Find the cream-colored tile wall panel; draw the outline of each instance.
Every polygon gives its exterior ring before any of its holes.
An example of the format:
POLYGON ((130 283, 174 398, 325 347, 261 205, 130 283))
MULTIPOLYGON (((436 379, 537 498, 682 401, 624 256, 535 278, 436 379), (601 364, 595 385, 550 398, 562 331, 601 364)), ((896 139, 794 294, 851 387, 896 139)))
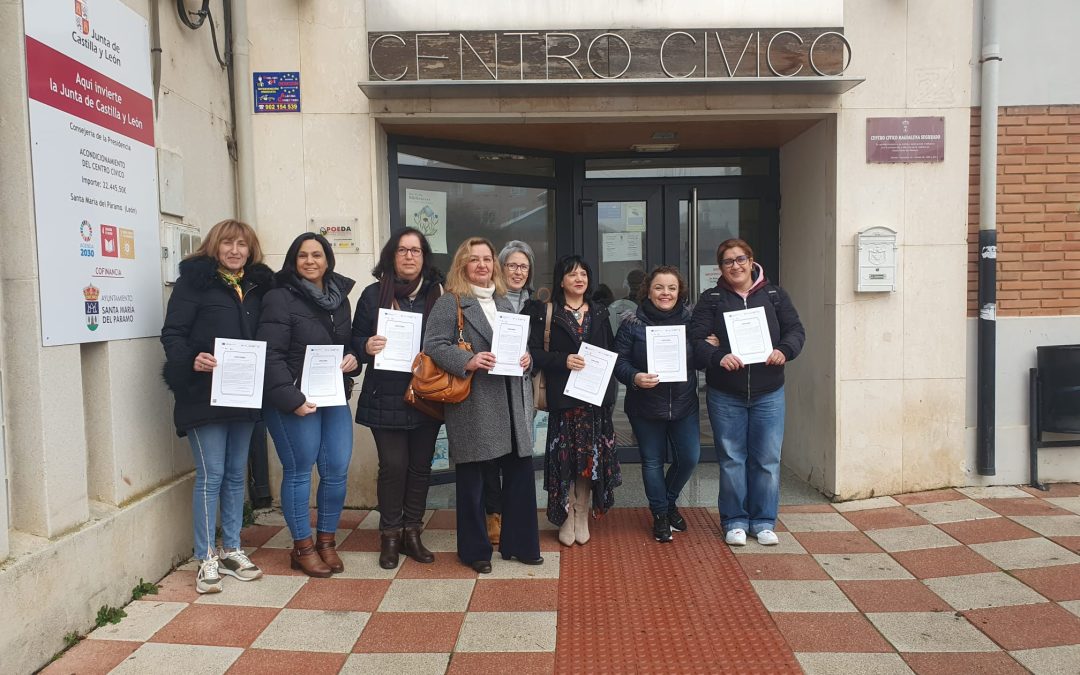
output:
POLYGON ((315 2, 303 2, 297 3, 293 0, 293 4, 298 4, 298 18, 301 23, 321 24, 329 26, 348 28, 364 36, 366 21, 365 2, 358 2, 354 0, 319 0, 315 2))
POLYGON ((855 245, 858 231, 874 226, 884 226, 899 232, 901 241, 903 237, 905 194, 905 164, 867 164, 865 144, 867 117, 898 116, 906 114, 903 110, 845 110, 838 117, 838 207, 837 240, 840 245, 855 245))
POLYGON ((903 446, 903 382, 899 380, 857 380, 839 382, 838 446, 836 461, 836 498, 846 500, 898 493, 902 490, 903 446))
MULTIPOLYGON (((320 217, 357 218, 359 231, 367 232, 371 225, 370 221, 372 190, 369 168, 369 149, 368 128, 365 117, 346 114, 303 114, 303 155, 304 187, 307 219, 320 217)), ((357 236, 356 240, 362 252, 371 253, 367 237, 357 236)))
MULTIPOLYGON (((197 30, 188 29, 177 18, 175 3, 155 1, 160 3, 159 24, 161 39, 161 93, 170 90, 191 102, 228 119, 229 113, 228 82, 226 72, 217 61, 210 38, 208 24, 197 30)), ((219 48, 223 57, 226 48, 223 18, 224 14, 220 8, 221 2, 216 0, 210 6, 217 27, 219 48)), ((154 131, 161 132, 167 125, 159 123, 154 131)), ((194 3, 189 3, 189 7, 195 8, 194 3)))
MULTIPOLYGON (((973 20, 975 2, 971 0, 951 0, 947 2, 936 0, 907 0, 907 56, 906 61, 907 105, 912 108, 940 108, 967 105, 970 99, 973 20)), ((881 3, 868 3, 880 9, 881 3)))
POLYGON ((850 66, 844 74, 853 77, 864 77, 865 81, 844 94, 841 103, 844 108, 903 108, 906 104, 906 65, 908 54, 906 30, 909 3, 901 1, 869 2, 862 0, 846 0, 844 4, 844 33, 852 46, 853 54, 850 66))
MULTIPOLYGON (((291 22, 296 23, 299 19, 301 11, 306 11, 309 5, 329 5, 333 3, 324 0, 316 0, 316 2, 306 2, 294 0, 256 0, 256 2, 247 2, 249 31, 254 35, 257 29, 261 32, 269 32, 273 25, 280 22, 291 22)), ((318 11, 322 12, 327 10, 320 7, 318 11)), ((351 3, 362 6, 363 3, 351 3)))
MULTIPOLYGON (((269 20, 264 23, 249 25, 250 51, 250 67, 252 72, 263 71, 301 71, 302 61, 300 34, 300 28, 295 16, 290 19, 269 20)), ((309 90, 302 71, 301 74, 301 97, 309 90)), ((244 77, 250 85, 251 76, 237 73, 237 77, 244 77)), ((249 2, 249 13, 252 6, 249 2)))
MULTIPOLYGON (((473 113, 489 115, 498 111, 501 101, 496 97, 461 98, 450 97, 446 98, 433 98, 430 102, 430 112, 437 114, 462 114, 473 113)), ((524 101, 527 103, 533 99, 515 99, 519 102, 524 101)))
POLYGON ((965 444, 963 414, 964 378, 954 379, 904 379, 903 440, 903 492, 910 492, 962 484, 964 475, 965 444))
POLYGON ((307 211, 305 203, 305 182, 303 121, 301 115, 293 114, 276 115, 256 115, 253 120, 257 220, 259 224, 259 234, 264 253, 283 254, 296 235, 307 229, 307 211))
POLYGON ((904 279, 903 310, 904 341, 903 346, 903 377, 916 379, 929 378, 965 378, 967 359, 966 321, 967 245, 961 244, 950 246, 906 246, 902 263, 904 279))
POLYGON ((0 5, 0 34, 5 38, 0 40, 0 87, 10 95, 0 97, 0 144, 4 149, 3 180, 0 180, 0 230, 7 245, 0 247, 0 279, 33 279, 37 273, 36 235, 33 205, 30 147, 27 136, 29 125, 23 51, 21 2, 0 5))
MULTIPOLYGON (((337 3, 337 12, 331 12, 329 17, 305 4, 304 13, 314 15, 311 21, 302 20, 299 24, 299 42, 301 53, 302 108, 305 113, 367 113, 368 100, 356 83, 367 79, 366 35, 362 28, 341 25, 341 13, 349 13, 337 3)), ((354 3, 362 9, 363 3, 354 3)))
MULTIPOLYGON (((859 294, 856 300, 837 305, 837 356, 839 380, 888 379, 898 379, 903 377, 903 358, 907 335, 904 313, 904 304, 901 292, 887 293, 869 293, 859 294)), ((841 247, 838 273, 854 275, 854 265, 845 259, 856 256, 854 247, 841 247)))
POLYGON ((918 111, 919 115, 945 117, 945 160, 938 163, 915 163, 906 165, 904 177, 904 241, 908 245, 966 244, 968 233, 968 194, 970 147, 970 110, 966 108, 918 111))

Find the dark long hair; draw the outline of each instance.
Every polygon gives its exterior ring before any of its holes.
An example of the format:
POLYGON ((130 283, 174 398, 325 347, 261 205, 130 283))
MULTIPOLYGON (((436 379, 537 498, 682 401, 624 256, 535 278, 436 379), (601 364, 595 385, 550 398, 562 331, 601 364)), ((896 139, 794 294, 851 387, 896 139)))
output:
POLYGON ((385 276, 395 274, 395 266, 396 252, 402 238, 407 235, 411 234, 418 237, 422 251, 423 262, 420 273, 422 278, 426 280, 441 275, 434 266, 433 253, 430 245, 424 234, 416 228, 407 227, 391 234, 390 237, 382 249, 377 263, 372 271, 372 276, 381 281, 385 276))
POLYGON ((564 304, 565 296, 561 283, 564 276, 579 267, 586 272, 588 279, 588 284, 583 297, 583 302, 590 302, 595 292, 596 286, 596 281, 592 270, 584 258, 576 254, 569 254, 558 259, 554 267, 552 283, 552 302, 558 306, 564 304))
POLYGON ((326 238, 321 235, 310 232, 305 232, 296 237, 287 251, 283 265, 281 270, 291 273, 294 277, 301 278, 297 271, 296 262, 300 249, 303 243, 310 240, 316 240, 322 247, 327 263, 326 275, 330 275, 334 270, 336 262, 333 250, 326 238))

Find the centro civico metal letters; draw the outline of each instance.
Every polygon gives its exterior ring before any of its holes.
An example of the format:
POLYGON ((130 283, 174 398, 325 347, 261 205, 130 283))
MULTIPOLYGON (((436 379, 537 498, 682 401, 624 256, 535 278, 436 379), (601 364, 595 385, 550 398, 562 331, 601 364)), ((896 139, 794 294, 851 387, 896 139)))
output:
POLYGON ((370 80, 375 81, 421 80, 466 81, 601 79, 649 80, 658 79, 787 78, 797 76, 838 77, 848 68, 853 51, 841 28, 814 28, 700 29, 672 30, 645 29, 621 30, 416 32, 368 32, 370 80))

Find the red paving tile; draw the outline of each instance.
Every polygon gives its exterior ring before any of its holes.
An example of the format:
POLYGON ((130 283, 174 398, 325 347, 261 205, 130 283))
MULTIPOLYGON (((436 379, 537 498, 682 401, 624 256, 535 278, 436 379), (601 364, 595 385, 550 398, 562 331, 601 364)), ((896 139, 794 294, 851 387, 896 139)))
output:
POLYGON ((862 531, 923 525, 929 523, 920 516, 904 507, 888 507, 890 508, 873 509, 849 512, 842 514, 846 519, 862 531))
POLYGON ((478 575, 475 571, 465 565, 460 561, 455 553, 447 552, 435 552, 435 562, 428 564, 421 564, 403 555, 401 557, 400 569, 395 577, 399 579, 476 579, 478 575))
POLYGON ((464 613, 390 612, 373 614, 367 623, 362 634, 353 649, 354 652, 377 653, 447 653, 453 651, 464 617, 464 613))
POLYGON ((514 673, 514 675, 548 675, 555 671, 555 655, 550 653, 454 653, 446 675, 472 675, 476 673, 514 673))
POLYGON ((1048 497, 1071 497, 1080 496, 1080 483, 1053 483, 1047 484, 1048 490, 1044 491, 1028 486, 1027 485, 1020 488, 1035 496, 1043 498, 1048 497))
POLYGON ((494 580, 480 579, 475 585, 470 601, 468 611, 556 611, 558 607, 558 579, 517 580, 494 580))
POLYGON ((1026 675, 1030 672, 1005 652, 992 652, 988 653, 905 653, 901 655, 914 672, 918 675, 956 675, 962 673, 979 673, 979 675, 1026 675))
POLYGON ((160 601, 192 603, 200 596, 195 587, 196 572, 192 570, 175 570, 158 582, 159 587, 158 593, 144 598, 160 601))
POLYGON ((1080 553, 1080 536, 1063 536, 1061 537, 1051 537, 1050 539, 1054 542, 1076 553, 1080 553))
POLYGON ((889 612, 915 612, 952 611, 951 607, 922 583, 916 580, 877 580, 873 581, 838 581, 838 585, 861 613, 889 612))
POLYGON ((439 509, 433 514, 425 526, 425 529, 456 529, 456 510, 439 509))
POLYGON ((261 547, 278 532, 284 527, 282 526, 256 525, 251 525, 241 530, 240 538, 242 547, 261 547))
POLYGON ((927 491, 898 495, 894 495, 894 499, 905 506, 910 505, 932 503, 947 501, 952 501, 966 498, 966 496, 950 488, 946 489, 927 491))
POLYGON ((898 552, 892 553, 892 557, 918 579, 922 579, 983 573, 1000 571, 998 567, 966 546, 947 547, 898 552))
POLYGON ((194 604, 188 606, 153 636, 149 642, 236 647, 247 648, 279 613, 279 609, 244 606, 221 606, 194 604))
POLYGON ((303 673, 307 675, 333 675, 339 672, 349 655, 343 654, 275 650, 247 649, 226 672, 230 675, 291 675, 295 673, 303 673))
POLYGON ((746 554, 737 556, 737 560, 750 580, 829 580, 830 578, 812 556, 801 554, 746 554))
POLYGON ((803 505, 797 505, 779 506, 779 514, 814 513, 834 513, 835 510, 831 504, 805 504, 803 505))
POLYGON ((1014 576, 1050 600, 1061 602, 1063 601, 1080 600, 1080 564, 1016 570, 1012 572, 1014 576))
POLYGON ((539 533, 540 548, 541 552, 551 552, 560 551, 566 548, 558 540, 558 535, 557 531, 551 530, 541 530, 539 533))
POLYGON ((141 646, 141 642, 135 642, 104 640, 88 640, 84 639, 64 654, 62 658, 40 671, 40 675, 104 675, 108 673, 141 646))
POLYGON ((1003 648, 1007 650, 1029 649, 1067 645, 1080 644, 1080 618, 1054 603, 1033 604, 973 610, 961 612, 968 620, 1003 648))
POLYGON ((249 556, 253 563, 260 567, 264 574, 271 575, 304 576, 303 572, 291 569, 290 554, 290 549, 266 548, 261 548, 249 556))
POLYGON ((1022 498, 1008 499, 987 499, 975 500, 980 504, 1003 516, 1075 515, 1069 511, 1042 499, 1022 498))
POLYGON ((809 554, 882 553, 881 548, 862 532, 801 532, 792 534, 809 554))
POLYGON ((855 613, 830 613, 774 613, 772 616, 791 648, 797 652, 865 652, 881 653, 895 651, 863 615, 855 613))
MULTIPOLYGON (((1039 536, 1035 533, 1007 518, 988 518, 975 520, 940 524, 936 526, 963 544, 973 544, 1024 539, 1039 536)), ((1037 501, 1035 500, 1016 500, 1020 501, 1037 501)))
POLYGON ((583 664, 602 664, 610 672, 631 671, 696 672, 705 664, 729 664, 732 672, 800 673, 802 669, 748 582, 734 556, 717 536, 713 522, 705 508, 682 509, 690 527, 674 545, 658 545, 642 540, 641 523, 647 516, 645 509, 612 509, 597 526, 588 545, 564 549, 559 584, 559 619, 557 628, 556 673, 580 670, 583 664), (672 636, 678 636, 677 647, 673 648, 672 636))
POLYGON ((349 611, 372 612, 376 611, 391 583, 390 579, 371 580, 361 579, 313 578, 308 580, 292 598, 286 606, 293 609, 304 609, 330 611, 349 611))
POLYGON ((365 552, 376 552, 380 550, 380 531, 372 529, 355 529, 347 536, 337 548, 340 551, 365 552))

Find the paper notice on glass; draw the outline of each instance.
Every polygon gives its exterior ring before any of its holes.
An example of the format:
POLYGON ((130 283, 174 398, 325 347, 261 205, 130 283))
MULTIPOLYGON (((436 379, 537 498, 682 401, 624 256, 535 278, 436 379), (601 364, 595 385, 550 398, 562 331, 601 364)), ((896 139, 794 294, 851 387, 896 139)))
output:
POLYGON ((772 340, 764 308, 759 307, 749 309, 729 312, 724 313, 725 324, 731 348, 731 353, 740 358, 744 364, 764 363, 773 349, 772 340))
POLYGON ((344 392, 344 380, 340 365, 343 359, 344 345, 309 345, 306 350, 301 379, 300 390, 306 396, 308 401, 319 407, 339 406, 347 403, 344 392))
POLYGON ((523 376, 523 370, 520 364, 520 360, 527 351, 527 343, 529 332, 529 315, 501 312, 496 312, 496 317, 493 328, 493 338, 490 351, 496 355, 496 364, 489 372, 494 375, 523 376))
POLYGON ((386 338, 384 349, 374 357, 374 369, 404 372, 410 372, 414 358, 420 351, 422 328, 422 315, 417 313, 379 308, 376 333, 386 338))
POLYGON ((416 228, 424 234, 430 245, 433 253, 440 254, 447 254, 447 239, 446 235, 447 221, 447 192, 415 189, 406 189, 405 224, 416 228))
POLYGON ((602 262, 637 261, 643 261, 642 240, 642 234, 638 232, 621 232, 617 233, 602 233, 602 262))
POLYGON ((686 328, 683 324, 673 326, 645 326, 647 368, 649 373, 658 375, 660 382, 685 382, 687 378, 686 328))
POLYGON ((262 408, 262 400, 265 365, 266 342, 216 338, 213 352, 218 365, 213 369, 210 406, 217 406, 247 408, 262 408))
POLYGON ((581 370, 571 371, 563 393, 568 396, 596 405, 602 405, 605 394, 613 372, 617 357, 615 353, 587 343, 582 343, 579 350, 578 354, 585 358, 586 366, 581 370))

